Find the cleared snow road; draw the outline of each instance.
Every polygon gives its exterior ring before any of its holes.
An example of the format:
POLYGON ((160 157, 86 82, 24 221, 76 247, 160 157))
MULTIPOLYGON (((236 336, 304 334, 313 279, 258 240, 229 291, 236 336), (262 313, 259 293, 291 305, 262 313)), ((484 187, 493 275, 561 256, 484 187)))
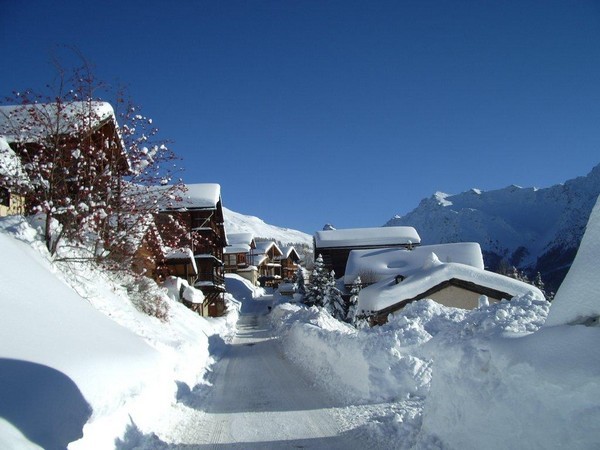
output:
POLYGON ((210 379, 213 385, 184 396, 180 408, 178 423, 174 424, 176 417, 170 418, 172 427, 169 433, 159 433, 160 439, 170 443, 167 448, 232 448, 236 449, 301 448, 338 449, 369 448, 369 442, 358 442, 356 434, 343 432, 345 428, 340 412, 344 407, 333 403, 319 388, 308 383, 280 353, 276 340, 271 335, 267 316, 267 307, 272 303, 268 297, 256 300, 248 299, 244 301, 235 339, 229 345, 216 342, 212 344, 225 346, 223 357, 215 366, 210 379))

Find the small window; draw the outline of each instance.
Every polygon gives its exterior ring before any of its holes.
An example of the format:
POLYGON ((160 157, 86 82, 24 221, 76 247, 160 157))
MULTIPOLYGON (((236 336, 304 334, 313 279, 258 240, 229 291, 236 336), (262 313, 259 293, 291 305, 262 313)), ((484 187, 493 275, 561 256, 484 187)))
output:
POLYGON ((10 206, 10 192, 7 188, 1 187, 0 190, 0 205, 2 205, 8 207, 10 206))

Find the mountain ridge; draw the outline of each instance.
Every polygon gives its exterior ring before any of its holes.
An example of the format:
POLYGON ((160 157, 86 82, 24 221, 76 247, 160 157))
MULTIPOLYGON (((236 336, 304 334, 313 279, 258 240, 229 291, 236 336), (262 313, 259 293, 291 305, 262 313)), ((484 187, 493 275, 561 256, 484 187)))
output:
POLYGON ((298 230, 276 226, 268 224, 258 217, 238 213, 227 208, 223 207, 225 223, 225 228, 227 233, 234 233, 251 232, 256 239, 265 239, 274 240, 284 244, 302 244, 312 248, 312 236, 298 230))
POLYGON ((593 207, 600 193, 600 163, 587 174, 546 188, 524 187, 512 185, 499 189, 487 191, 472 189, 454 195, 438 192, 420 202, 418 206, 406 215, 393 217, 383 226, 414 226, 421 236, 423 244, 475 241, 481 244, 486 264, 491 270, 501 270, 504 265, 514 266, 532 275, 539 271, 543 278, 552 289, 556 289, 564 277, 575 255, 593 207))

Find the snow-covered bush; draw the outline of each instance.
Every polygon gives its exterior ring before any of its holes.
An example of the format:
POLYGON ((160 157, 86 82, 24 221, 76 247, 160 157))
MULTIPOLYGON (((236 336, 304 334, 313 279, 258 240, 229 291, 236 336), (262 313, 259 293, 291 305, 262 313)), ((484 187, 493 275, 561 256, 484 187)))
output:
POLYGON ((125 285, 129 297, 137 309, 146 314, 155 317, 164 322, 169 321, 169 305, 166 299, 166 294, 165 290, 160 288, 154 281, 144 276, 131 278, 131 281, 125 285))

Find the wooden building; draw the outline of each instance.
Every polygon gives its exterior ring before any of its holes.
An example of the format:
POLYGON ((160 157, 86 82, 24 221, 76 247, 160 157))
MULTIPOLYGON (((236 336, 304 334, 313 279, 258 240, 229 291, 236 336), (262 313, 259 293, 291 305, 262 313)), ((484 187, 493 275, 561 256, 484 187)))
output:
MULTIPOLYGON (((53 187, 56 196, 77 199, 79 194, 79 184, 69 181, 79 176, 104 176, 116 178, 130 172, 130 165, 118 127, 113 109, 109 103, 96 101, 0 106, 0 134, 24 165, 33 161, 43 152, 61 162, 61 177, 59 181, 55 180, 53 187), (90 165, 79 165, 81 152, 96 155, 94 168, 90 165)), ((107 182, 106 191, 97 193, 108 202, 110 195, 107 182)))
POLYGON ((326 268, 334 271, 337 278, 344 276, 347 261, 351 251, 361 249, 396 248, 410 248, 421 243, 420 237, 414 227, 388 227, 345 229, 338 230, 330 229, 316 232, 313 237, 314 253, 315 260, 321 254, 326 268))
POLYGON ((257 243, 255 253, 252 257, 253 265, 257 267, 258 271, 259 282, 263 286, 274 286, 278 285, 282 278, 281 263, 280 261, 283 254, 281 250, 274 241, 262 241, 257 243))
POLYGON ((235 273, 247 279, 255 285, 258 285, 258 268, 252 264, 254 253, 256 249, 256 243, 252 233, 227 233, 228 246, 224 250, 224 267, 226 273, 235 273))
POLYGON ((0 217, 11 215, 25 215, 25 196, 12 189, 9 189, 4 187, 0 187, 0 217))
POLYGON ((296 250, 293 246, 287 246, 282 248, 282 256, 278 258, 281 265, 281 272, 283 280, 295 281, 296 273, 298 269, 301 258, 296 250))
POLYGON ((198 276, 198 270, 192 250, 189 248, 180 248, 167 251, 164 257, 164 265, 163 272, 168 275, 179 277, 187 281, 190 286, 193 286, 198 276))
POLYGON ((189 250, 193 256, 195 267, 186 259, 177 259, 167 260, 167 267, 172 270, 172 275, 186 276, 193 286, 201 290, 206 298, 200 312, 205 316, 221 316, 225 311, 224 295, 225 291, 225 283, 223 259, 224 255, 223 250, 227 243, 225 231, 220 188, 219 184, 192 184, 185 186, 185 190, 179 194, 177 199, 161 205, 157 220, 161 233, 170 233, 169 229, 160 225, 168 223, 168 216, 173 217, 184 229, 180 236, 180 248, 189 250))
POLYGON ((0 217, 19 214, 25 214, 25 194, 27 191, 28 177, 23 169, 21 161, 9 144, 4 136, 0 136, 0 217))

